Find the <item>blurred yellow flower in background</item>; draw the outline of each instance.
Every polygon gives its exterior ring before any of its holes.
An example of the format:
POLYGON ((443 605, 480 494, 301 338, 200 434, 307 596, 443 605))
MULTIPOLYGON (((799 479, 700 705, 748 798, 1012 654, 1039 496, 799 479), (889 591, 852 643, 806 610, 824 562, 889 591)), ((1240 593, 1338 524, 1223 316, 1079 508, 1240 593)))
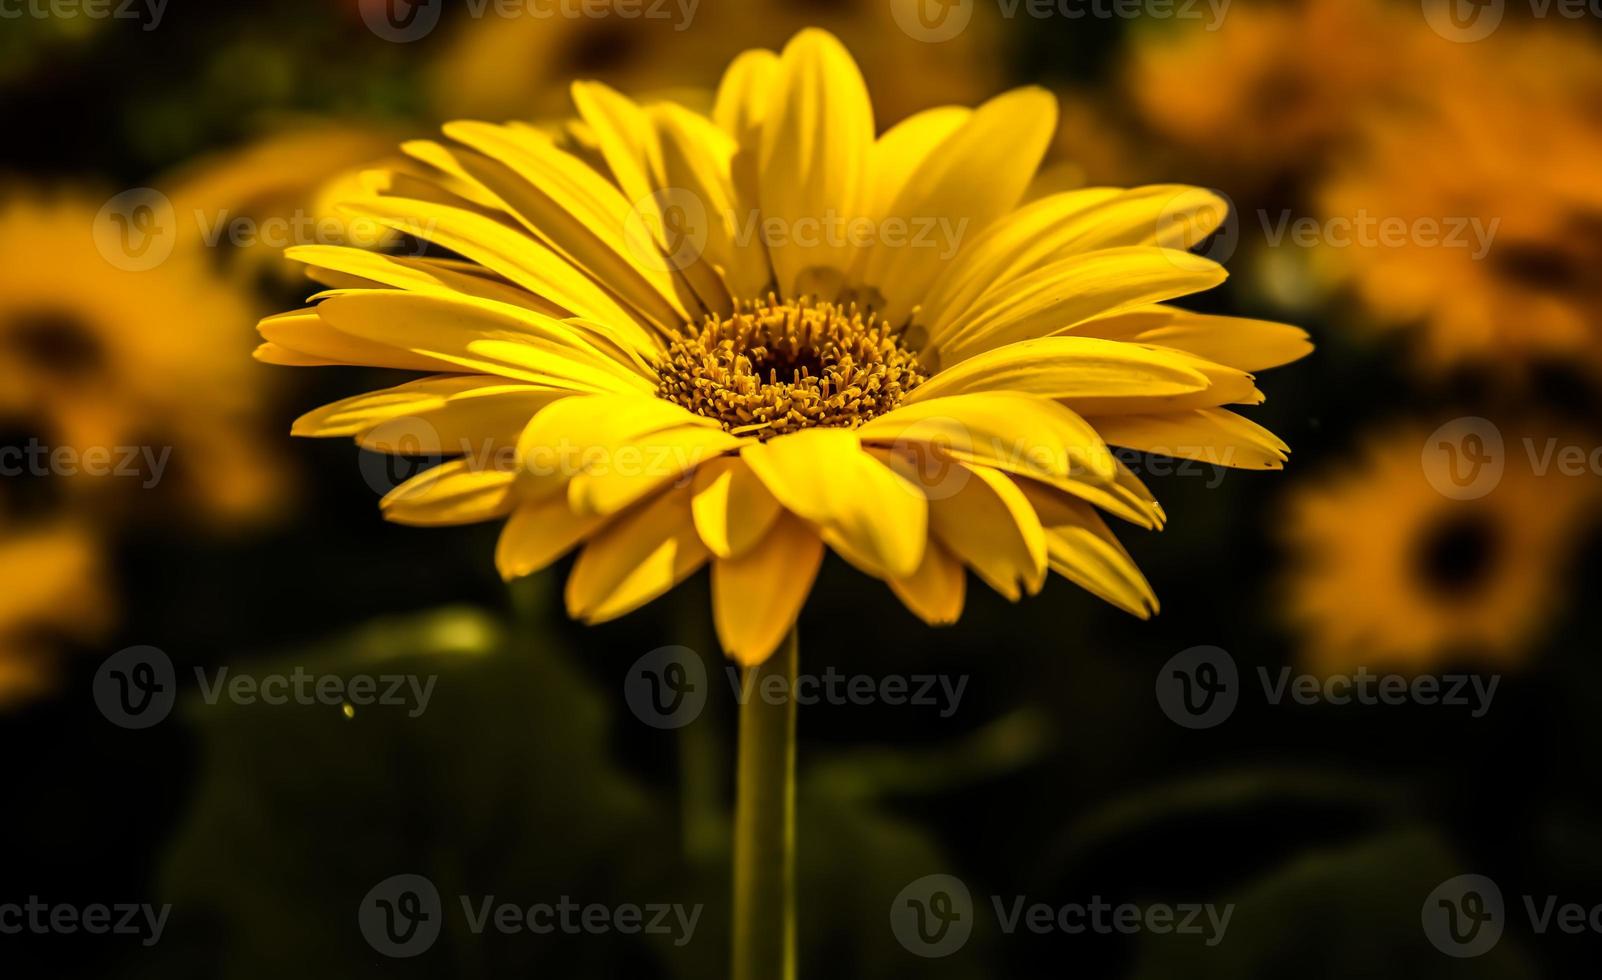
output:
POLYGON ((1485 494, 1465 500, 1445 496, 1432 485, 1423 462, 1430 434, 1425 427, 1409 426, 1375 436, 1338 472, 1296 488, 1290 499, 1285 534, 1290 563, 1282 584, 1286 614, 1303 639, 1302 656, 1310 670, 1342 674, 1363 666, 1419 672, 1467 661, 1507 668, 1528 656, 1565 594, 1566 566, 1594 517, 1598 496, 1595 475, 1568 476, 1554 469, 1538 472, 1522 442, 1527 433, 1539 452, 1554 430, 1536 426, 1507 432, 1501 479, 1485 494))
POLYGON ((71 456, 71 472, 52 473, 66 487, 114 507, 132 508, 131 499, 162 475, 161 498, 183 512, 220 520, 254 518, 283 500, 280 454, 261 441, 267 378, 240 358, 249 348, 250 325, 258 309, 249 294, 218 278, 197 250, 177 249, 151 268, 135 269, 115 264, 96 236, 108 226, 101 202, 83 195, 12 185, 0 192, 0 416, 8 430, 38 440, 37 448, 71 456), (119 473, 126 449, 148 452, 133 462, 137 475, 119 473))
POLYGON ((347 205, 469 260, 393 259, 343 247, 294 250, 333 291, 309 309, 264 319, 259 359, 289 365, 371 364, 433 375, 324 407, 295 423, 300 436, 354 436, 371 450, 459 455, 400 486, 382 501, 389 519, 436 526, 507 518, 496 557, 507 579, 532 573, 583 543, 565 591, 569 613, 590 623, 614 619, 658 597, 710 561, 715 625, 725 651, 747 665, 765 661, 797 620, 827 546, 890 588, 927 622, 954 622, 963 607, 965 566, 1010 600, 1039 591, 1051 570, 1137 616, 1156 610, 1156 597, 1095 507, 1151 529, 1164 523, 1162 508, 1106 444, 1254 469, 1279 469, 1288 450, 1274 435, 1231 410, 1264 400, 1250 373, 1293 361, 1311 350, 1303 331, 1278 324, 1199 315, 1158 304, 1221 284, 1223 267, 1186 251, 1223 221, 1224 203, 1210 192, 1176 185, 1066 192, 1018 207, 1054 134, 1055 100, 1041 88, 1014 89, 977 107, 932 109, 879 133, 865 82, 847 50, 827 32, 803 30, 780 53, 748 50, 727 69, 710 119, 675 105, 643 106, 597 82, 575 83, 572 96, 595 145, 593 165, 533 126, 459 122, 444 128, 454 144, 414 141, 406 151, 439 171, 437 181, 398 173, 386 192, 347 205), (925 220, 954 234, 944 253, 904 236, 925 220))
POLYGON ((1204 162, 1233 188, 1272 179, 1282 173, 1317 161, 1378 97, 1399 87, 1416 68, 1417 49, 1446 43, 1427 31, 1417 11, 1377 0, 1293 0, 1287 3, 1234 3, 1212 31, 1196 19, 1139 25, 1125 67, 1125 85, 1134 104, 1151 129, 1184 148, 1188 160, 1204 162))
POLYGON ((1407 223, 1430 222, 1446 231, 1467 221, 1480 231, 1455 245, 1413 235, 1399 245, 1319 250, 1317 261, 1331 279, 1350 282, 1374 318, 1358 321, 1369 329, 1417 328, 1423 361, 1436 370, 1468 362, 1515 369, 1532 359, 1576 359, 1602 369, 1602 185, 1597 168, 1602 148, 1602 53, 1582 35, 1504 26, 1495 36, 1474 45, 1442 45, 1431 74, 1413 89, 1408 100, 1367 121, 1362 142, 1319 189, 1319 209, 1326 215, 1370 214, 1407 223))
POLYGON ((64 641, 88 643, 102 637, 112 624, 113 610, 98 544, 90 531, 76 524, 56 523, 45 527, 21 528, 0 521, 0 710, 5 710, 49 692, 54 687, 59 670, 58 656, 64 641))
POLYGON ((212 255, 247 277, 268 274, 299 280, 299 266, 283 261, 282 250, 295 244, 348 244, 372 249, 392 245, 396 236, 386 229, 338 213, 336 201, 357 191, 363 170, 398 164, 394 150, 399 134, 371 123, 334 120, 304 120, 276 126, 243 146, 219 151, 189 162, 155 183, 169 193, 180 225, 180 246, 214 249, 212 255))
POLYGON ((803 27, 817 26, 835 33, 850 49, 872 52, 861 64, 881 120, 891 122, 935 105, 973 103, 996 89, 1001 83, 1002 25, 990 4, 976 4, 963 32, 938 44, 912 38, 897 25, 891 0, 835 0, 799 3, 794 0, 705 0, 691 7, 674 3, 660 7, 676 16, 484 16, 461 23, 446 49, 427 70, 434 114, 443 119, 533 120, 568 115, 567 84, 574 77, 594 78, 620 89, 660 98, 671 97, 698 110, 710 109, 711 92, 724 66, 742 51, 759 45, 777 46, 803 27), (684 25, 682 10, 693 9, 693 18, 684 25))

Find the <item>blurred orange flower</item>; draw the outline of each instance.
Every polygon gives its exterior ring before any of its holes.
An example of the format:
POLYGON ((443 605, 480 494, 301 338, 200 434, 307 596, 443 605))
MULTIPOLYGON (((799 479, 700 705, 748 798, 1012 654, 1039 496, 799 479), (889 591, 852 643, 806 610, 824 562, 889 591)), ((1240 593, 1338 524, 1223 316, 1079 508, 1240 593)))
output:
POLYGON ((1324 214, 1352 215, 1362 210, 1389 218, 1477 228, 1476 241, 1456 247, 1412 238, 1398 247, 1358 247, 1322 251, 1318 260, 1333 280, 1348 281, 1377 317, 1376 328, 1420 327, 1424 361, 1436 370, 1467 361, 1513 367, 1537 358, 1578 358, 1602 368, 1602 185, 1595 164, 1602 156, 1602 54, 1582 36, 1506 28, 1474 46, 1441 44, 1453 57, 1435 59, 1439 70, 1413 92, 1414 98, 1366 124, 1360 150, 1324 183, 1318 197, 1324 214))
POLYGON ((117 212, 84 195, 64 194, 53 199, 40 189, 15 186, 0 191, 0 413, 12 433, 26 433, 31 444, 13 448, 7 463, 59 480, 70 492, 126 505, 130 495, 105 493, 113 486, 140 490, 175 482, 178 491, 161 498, 214 519, 254 518, 281 499, 283 479, 278 455, 261 436, 267 374, 244 361, 257 308, 250 296, 215 275, 195 250, 175 248, 161 261, 174 215, 150 211, 154 225, 130 233, 151 236, 138 260, 117 253, 117 212))
POLYGON ((30 530, 7 527, 0 534, 0 710, 9 709, 51 690, 60 667, 57 660, 62 640, 89 642, 104 634, 110 624, 112 609, 99 550, 93 536, 76 524, 59 524, 30 530))
POLYGON ((1401 87, 1419 61, 1414 49, 1446 43, 1428 32, 1417 12, 1375 0, 1300 0, 1283 4, 1233 4, 1219 26, 1180 20, 1136 32, 1125 79, 1131 98, 1149 126, 1182 147, 1195 159, 1207 161, 1236 185, 1259 182, 1314 161, 1351 127, 1375 98, 1401 87))
POLYGON ((1304 638, 1303 657, 1311 669, 1334 674, 1366 666, 1422 672, 1459 658, 1505 667, 1526 657, 1564 597, 1564 568, 1598 499, 1595 476, 1571 476, 1531 461, 1543 459, 1552 427, 1530 426, 1508 432, 1498 457, 1501 473, 1464 500, 1442 494, 1430 480, 1432 437, 1423 426, 1408 426, 1371 438, 1356 458, 1324 482, 1301 486, 1291 497, 1286 532, 1291 564, 1283 584, 1288 617, 1304 638))

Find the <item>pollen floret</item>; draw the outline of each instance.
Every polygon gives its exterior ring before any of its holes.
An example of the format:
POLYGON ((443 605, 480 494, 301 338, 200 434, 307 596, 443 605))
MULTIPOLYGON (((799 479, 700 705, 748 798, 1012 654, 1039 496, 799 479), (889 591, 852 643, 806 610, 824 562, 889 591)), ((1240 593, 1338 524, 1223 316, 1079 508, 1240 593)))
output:
POLYGON ((810 426, 856 427, 891 410, 927 377, 897 328, 854 304, 842 305, 809 298, 783 302, 770 294, 764 302, 742 301, 730 317, 708 315, 701 324, 689 323, 670 343, 659 368, 659 396, 721 422, 726 430, 763 439, 810 426))

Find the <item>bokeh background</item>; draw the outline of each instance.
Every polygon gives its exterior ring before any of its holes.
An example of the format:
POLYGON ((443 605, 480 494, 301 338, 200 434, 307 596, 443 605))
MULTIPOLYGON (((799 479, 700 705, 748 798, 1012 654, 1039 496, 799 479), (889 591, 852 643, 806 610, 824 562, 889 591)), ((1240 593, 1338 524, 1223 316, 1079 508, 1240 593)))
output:
POLYGON ((805 977, 1592 977, 1602 915, 1570 934, 1530 916, 1526 902, 1602 906, 1602 666, 1596 617, 1602 471, 1602 10, 1521 0, 1282 0, 927 4, 926 14, 969 18, 949 39, 928 40, 896 0, 700 0, 700 4, 482 5, 446 0, 432 29, 402 44, 379 28, 390 5, 366 0, 288 0, 67 7, 0 2, 0 448, 62 450, 86 467, 95 447, 149 449, 119 475, 73 474, 14 451, 0 486, 0 742, 6 750, 0 902, 172 904, 159 943, 122 936, 0 934, 6 977, 720 977, 725 969, 734 703, 711 632, 704 575, 618 623, 586 630, 561 614, 561 567, 506 587, 492 569, 493 527, 414 530, 382 522, 376 499, 404 473, 342 441, 291 441, 288 424, 308 408, 385 382, 349 368, 286 372, 251 361, 255 320, 313 291, 280 252, 285 244, 392 244, 339 220, 338 190, 449 118, 559 119, 575 76, 703 106, 729 57, 815 24, 836 32, 860 59, 884 127, 911 112, 1034 82, 1061 94, 1063 123, 1039 190, 1180 181, 1219 189, 1236 207, 1230 224, 1202 248, 1234 272, 1204 308, 1304 325, 1317 353, 1265 378, 1261 420, 1294 447, 1284 473, 1225 472, 1132 457, 1172 517, 1164 533, 1120 532, 1164 603, 1155 620, 1139 622, 1058 580, 1018 605, 976 588, 958 626, 927 630, 882 587, 830 560, 800 623, 805 674, 934 675, 966 685, 957 706, 822 704, 801 709, 801 951, 805 977), (472 935, 455 914, 434 948, 413 960, 382 957, 358 930, 357 908, 373 885, 398 873, 427 874, 447 896, 704 906, 692 942, 612 935, 472 935), (1233 905, 1222 942, 1148 934, 1006 934, 990 900, 1233 905), (435 675, 429 709, 206 703, 193 672, 435 675), (1490 705, 1272 703, 1258 678, 1285 669, 1322 678, 1369 674, 1496 679, 1490 705), (972 938, 949 957, 915 957, 892 933, 888 910, 904 888, 933 873, 956 875, 974 896, 972 938), (674 643, 698 652, 712 684, 702 715, 676 731, 644 724, 623 696, 633 663, 674 643), (159 646, 177 667, 178 707, 142 731, 117 726, 92 695, 106 658, 133 645, 159 646), (1466 872, 1494 880, 1506 901, 1503 939, 1482 956, 1449 957, 1426 936, 1427 897, 1466 872), (1197 729, 1176 723, 1157 697, 1173 657, 1202 644, 1223 649, 1240 677, 1234 712, 1197 729), (145 187, 173 205, 159 262, 111 261, 107 203, 145 187))

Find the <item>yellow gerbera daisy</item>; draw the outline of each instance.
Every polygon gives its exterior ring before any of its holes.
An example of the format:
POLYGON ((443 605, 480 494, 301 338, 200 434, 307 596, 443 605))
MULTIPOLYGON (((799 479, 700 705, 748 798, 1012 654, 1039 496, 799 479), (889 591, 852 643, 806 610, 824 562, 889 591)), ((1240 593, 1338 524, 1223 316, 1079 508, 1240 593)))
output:
POLYGON ((1301 488, 1292 496, 1284 529, 1290 551, 1283 605, 1291 622, 1305 637, 1303 657, 1311 670, 1342 674, 1363 667, 1425 672, 1458 658, 1504 668, 1523 660, 1562 599, 1564 567, 1598 498, 1594 475, 1566 475, 1555 465, 1540 472, 1530 459, 1550 458, 1551 446, 1585 445, 1559 437, 1550 425, 1504 431, 1498 479, 1484 478, 1485 493, 1464 499, 1442 495, 1421 459, 1436 452, 1426 427, 1406 426, 1371 439, 1339 474, 1301 488))
POLYGON ((1287 447, 1227 406, 1261 402, 1250 372, 1292 361, 1310 349, 1295 327, 1189 313, 1160 303, 1222 283, 1223 268, 1185 251, 1219 224, 1224 206, 1211 192, 1177 186, 1069 191, 1017 208, 1052 137, 1056 113, 1048 92, 1024 87, 977 107, 931 109, 877 135, 866 87, 851 57, 830 34, 808 29, 781 52, 748 51, 725 74, 711 119, 674 105, 643 107, 599 83, 577 83, 572 93, 593 143, 574 150, 532 126, 460 122, 444 127, 453 143, 411 142, 406 151, 439 170, 437 181, 396 174, 385 192, 349 205, 461 257, 392 258, 336 247, 294 250, 331 287, 311 308, 263 320, 260 359, 287 365, 363 364, 426 372, 429 377, 315 410, 294 425, 301 436, 352 436, 371 449, 460 455, 396 488, 382 503, 391 521, 428 525, 507 518, 496 558, 505 577, 524 576, 583 544, 565 590, 569 613, 591 623, 615 618, 657 597, 710 561, 716 630, 728 654, 749 665, 769 657, 798 616, 826 547, 890 586, 912 611, 933 624, 955 621, 963 605, 965 565, 1009 599, 1037 591, 1052 570, 1139 616, 1157 608, 1151 589, 1094 508, 1153 529, 1165 519, 1151 493, 1109 452, 1108 443, 1256 469, 1279 468, 1287 447))

